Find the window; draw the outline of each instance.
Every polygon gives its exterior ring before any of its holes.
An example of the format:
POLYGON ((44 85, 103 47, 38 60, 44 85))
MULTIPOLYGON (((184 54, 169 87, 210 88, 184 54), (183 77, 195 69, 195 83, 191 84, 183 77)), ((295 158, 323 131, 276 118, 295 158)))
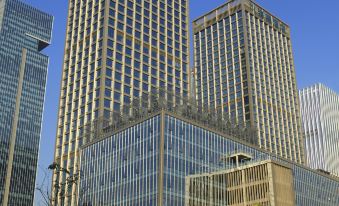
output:
POLYGON ((111 27, 109 27, 108 30, 108 37, 113 38, 114 38, 114 29, 111 27))
POLYGON ((120 71, 121 73, 122 69, 122 64, 121 64, 117 62, 115 65, 115 69, 116 71, 120 71))
POLYGON ((113 57, 113 50, 109 49, 107 49, 107 56, 109 57, 113 57))
POLYGON ((120 109, 120 103, 115 102, 114 105, 114 109, 113 107, 114 111, 119 111, 120 109))
POLYGON ((110 79, 106 79, 105 82, 105 86, 107 87, 111 87, 112 85, 112 81, 110 79))
POLYGON ((121 94, 117 92, 115 92, 114 95, 114 100, 116 101, 120 101, 121 94))
POLYGON ((134 80, 134 86, 135 88, 139 88, 140 81, 136 80, 134 80))
POLYGON ((111 90, 109 89, 105 89, 105 97, 111 97, 111 90))
POLYGON ((117 72, 115 72, 115 80, 117 80, 121 81, 121 73, 117 72))
POLYGON ((106 71, 106 76, 111 77, 112 77, 112 70, 107 68, 106 71))
POLYGON ((111 102, 110 100, 106 99, 104 101, 104 107, 109 108, 110 108, 111 102))
POLYGON ((126 94, 130 94, 130 87, 125 85, 124 90, 124 91, 126 94))
POLYGON ((121 83, 117 82, 115 82, 115 89, 119 91, 121 90, 121 83))
POLYGON ((120 61, 122 61, 122 54, 118 53, 116 53, 116 59, 120 61))
POLYGON ((109 47, 113 47, 113 41, 109 39, 107 44, 108 44, 109 47))

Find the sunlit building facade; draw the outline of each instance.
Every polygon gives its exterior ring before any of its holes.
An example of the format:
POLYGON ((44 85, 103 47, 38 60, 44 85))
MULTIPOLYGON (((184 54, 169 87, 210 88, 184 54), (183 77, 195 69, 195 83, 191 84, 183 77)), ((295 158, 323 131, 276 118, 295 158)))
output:
POLYGON ((250 124, 257 129, 258 133, 257 145, 271 152, 299 163, 303 163, 303 137, 301 133, 301 122, 299 112, 299 101, 292 50, 289 26, 252 1, 248 0, 233 0, 223 5, 193 21, 194 47, 194 67, 196 71, 196 97, 201 106, 208 109, 215 109, 228 115, 230 120, 240 125, 250 124))
MULTIPOLYGON (((255 179, 259 170, 266 182, 273 181, 271 190, 277 192, 277 197, 290 198, 289 200, 278 200, 288 205, 309 206, 336 206, 339 202, 338 190, 339 186, 339 179, 327 175, 305 167, 301 165, 279 157, 239 139, 229 136, 217 129, 209 128, 208 124, 204 124, 175 112, 160 110, 135 121, 115 129, 111 133, 83 146, 81 152, 81 178, 79 186, 78 200, 80 205, 115 205, 119 206, 126 205, 151 206, 182 206, 187 205, 187 199, 192 194, 186 177, 212 175, 221 171, 238 170, 243 167, 248 169, 250 165, 269 160, 277 162, 277 165, 284 165, 276 170, 260 168, 256 170, 253 167, 249 174, 253 174, 247 186, 254 185, 258 182, 264 183, 255 179), (247 162, 242 158, 237 158, 238 162, 226 160, 234 157, 236 153, 248 154, 247 162), (265 177, 268 170, 273 171, 274 180, 265 177), (278 194, 287 188, 291 190, 282 194, 278 194)), ((198 195, 202 195, 201 199, 208 198, 210 193, 214 197, 222 197, 214 194, 212 189, 205 193, 192 193, 198 195)), ((228 204, 192 204, 197 205, 230 205, 228 204)), ((264 187, 258 189, 264 197, 264 187)), ((269 196, 262 202, 270 202, 269 196)), ((253 190, 253 196, 258 193, 253 190)), ((230 199, 225 196, 225 201, 230 199)), ((230 186, 226 184, 225 189, 230 186)), ((194 188, 198 189, 198 184, 194 188)))
POLYGON ((45 94, 47 73, 49 58, 41 52, 49 43, 50 45, 53 19, 51 15, 47 14, 17 0, 1 0, 0 3, 0 111, 0 205, 8 205, 12 206, 17 205, 28 206, 33 205, 39 148, 43 110, 45 94))
MULTIPOLYGON (((84 142, 82 138, 85 125, 95 119, 109 117, 113 111, 119 112, 123 110, 124 106, 145 93, 149 94, 162 88, 179 96, 188 96, 189 74, 188 0, 90 0, 69 0, 67 28, 63 69, 59 107, 55 155, 55 162, 69 171, 71 175, 79 172, 79 148, 84 142)), ((75 186, 71 188, 61 188, 60 191, 66 191, 58 200, 59 204, 76 205, 75 198, 76 190, 75 186)), ((62 183, 66 182, 67 174, 61 174, 53 176, 53 182, 62 183)), ((176 98, 167 96, 168 102, 175 102, 176 98)))
POLYGON ((317 84, 303 89, 299 91, 303 127, 305 136, 305 143, 306 163, 309 167, 326 171, 339 176, 339 102, 339 95, 329 88, 322 84, 317 84))
POLYGON ((295 206, 295 196, 294 191, 292 170, 287 166, 274 161, 269 160, 233 168, 234 169, 220 171, 208 174, 201 174, 189 176, 186 179, 186 200, 185 205, 188 206, 203 205, 210 206, 225 205, 229 206, 244 205, 278 206, 295 206))
POLYGON ((329 176, 303 166, 289 162, 269 159, 256 162, 250 162, 231 169, 202 174, 192 175, 186 177, 186 199, 185 206, 194 206, 199 205, 212 206, 225 205, 229 206, 244 205, 277 206, 336 206, 339 202, 338 191, 339 179, 334 177, 329 176))

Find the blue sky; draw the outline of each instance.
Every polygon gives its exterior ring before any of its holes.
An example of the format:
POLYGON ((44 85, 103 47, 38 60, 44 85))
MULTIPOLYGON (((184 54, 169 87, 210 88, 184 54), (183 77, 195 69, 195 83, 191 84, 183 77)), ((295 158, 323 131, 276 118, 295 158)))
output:
MULTIPOLYGON (((269 11, 290 25, 292 32, 292 41, 297 78, 298 87, 301 88, 319 82, 323 83, 334 90, 339 93, 339 1, 329 0, 322 0, 320 5, 319 0, 257 0, 257 2, 269 11)), ((58 101, 59 95, 61 75, 66 23, 68 0, 22 0, 25 2, 51 14, 55 17, 54 22, 54 27, 52 44, 43 52, 50 57, 47 90, 45 104, 39 163, 40 168, 47 168, 49 164, 53 161, 58 101)), ((226 0, 190 0, 190 18, 192 20, 226 2, 226 0)), ((40 183, 43 175, 40 170, 37 178, 40 183)))

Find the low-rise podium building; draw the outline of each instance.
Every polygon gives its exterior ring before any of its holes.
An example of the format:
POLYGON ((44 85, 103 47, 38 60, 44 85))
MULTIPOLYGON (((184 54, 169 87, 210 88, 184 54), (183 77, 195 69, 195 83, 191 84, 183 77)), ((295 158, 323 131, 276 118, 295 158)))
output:
MULTIPOLYGON (((269 202, 272 194, 266 194, 265 190, 279 193, 275 200, 284 199, 290 205, 335 206, 339 205, 339 198, 338 193, 339 183, 338 179, 275 156, 262 149, 242 140, 242 136, 251 136, 243 129, 237 134, 233 127, 227 127, 222 120, 218 121, 217 117, 204 118, 204 114, 198 112, 194 113, 187 106, 170 109, 163 108, 145 113, 143 117, 132 120, 127 118, 123 121, 111 122, 112 127, 106 127, 100 132, 96 131, 90 134, 98 134, 98 138, 86 144, 81 151, 81 177, 79 187, 78 200, 80 205, 99 205, 180 206, 187 205, 187 198, 190 195, 186 177, 192 175, 204 176, 203 174, 224 171, 234 168, 237 161, 239 168, 243 165, 270 159, 275 161, 260 164, 253 168, 246 166, 250 170, 258 170, 265 174, 270 180, 265 179, 265 187, 257 186, 249 196, 255 199, 255 195, 262 194, 269 202), (239 153, 243 156, 233 156, 239 153), (285 191, 285 194, 280 194, 280 191, 285 191), (256 188, 262 192, 257 193, 256 188), (271 167, 264 170, 263 167, 271 167), (272 190, 268 187, 276 187, 272 190)), ((235 185, 229 188, 226 184, 224 191, 231 190, 235 199, 238 194, 235 185)), ((213 190, 206 189, 205 193, 199 194, 206 198, 210 195, 214 195, 213 190)), ((247 179, 247 186, 256 184, 257 180, 247 179)), ((221 205, 213 203, 209 204, 188 204, 189 205, 221 205)), ((223 205, 240 205, 240 199, 237 204, 220 204, 223 205)), ((244 187, 239 181, 239 189, 244 187)), ((239 169, 233 169, 233 174, 239 169)), ((230 201, 227 196, 226 201, 230 201)))
POLYGON ((259 162, 253 164, 245 165, 228 170, 224 170, 212 173, 201 174, 188 176, 186 180, 186 206, 205 205, 227 205, 231 206, 242 205, 281 206, 295 206, 295 192, 293 182, 293 173, 292 168, 285 164, 275 161, 268 160, 259 162))

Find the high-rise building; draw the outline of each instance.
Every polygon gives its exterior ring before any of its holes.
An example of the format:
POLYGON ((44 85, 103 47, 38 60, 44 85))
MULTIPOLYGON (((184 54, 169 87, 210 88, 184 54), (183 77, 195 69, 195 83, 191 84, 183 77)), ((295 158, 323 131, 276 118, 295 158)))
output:
POLYGON ((216 126, 219 121, 215 119, 206 121, 201 112, 187 112, 178 108, 171 109, 164 108, 147 114, 139 119, 129 120, 119 124, 113 128, 102 131, 100 138, 83 146, 81 150, 81 176, 78 196, 80 205, 115 205, 162 206, 207 205, 211 206, 230 205, 252 205, 259 203, 264 206, 272 205, 292 205, 335 206, 339 204, 338 190, 339 186, 339 178, 306 167, 302 165, 280 157, 258 147, 227 134, 230 130, 216 126), (206 181, 196 185, 187 184, 186 179, 191 177, 201 177, 206 181), (187 197, 198 201, 187 205, 187 197), (229 180, 223 174, 231 172, 229 180), (209 202, 202 202, 208 198, 209 202))
MULTIPOLYGON (((161 88, 171 91, 178 96, 188 96, 189 70, 188 0, 96 0, 69 0, 69 7, 64 60, 59 107, 55 155, 54 161, 73 175, 78 171, 79 155, 78 150, 83 142, 82 137, 85 125, 95 119, 103 117, 109 117, 113 111, 122 111, 125 104, 129 103, 146 92, 150 93, 161 88)), ((76 187, 68 189, 63 187, 59 191, 66 191, 59 200, 59 204, 75 205, 76 187)), ((67 175, 62 174, 53 176, 53 184, 65 182, 67 175)), ((168 101, 176 99, 167 96, 168 101)))
POLYGON ((0 0, 0 108, 0 205, 33 205, 39 146, 41 131, 42 118, 49 58, 40 52, 50 44, 52 28, 53 17, 17 0, 0 0))
POLYGON ((232 0, 193 21, 194 43, 194 66, 196 73, 196 97, 200 105, 205 108, 217 110, 228 115, 230 120, 240 125, 248 124, 257 129, 258 135, 257 144, 262 148, 281 156, 300 163, 303 162, 303 137, 301 133, 301 123, 299 111, 299 101, 296 81, 289 26, 251 0, 232 0))
POLYGON ((335 92, 322 84, 317 84, 303 89, 299 91, 301 110, 302 119, 305 138, 305 145, 306 163, 309 167, 326 171, 339 176, 339 99, 339 95, 335 92))

